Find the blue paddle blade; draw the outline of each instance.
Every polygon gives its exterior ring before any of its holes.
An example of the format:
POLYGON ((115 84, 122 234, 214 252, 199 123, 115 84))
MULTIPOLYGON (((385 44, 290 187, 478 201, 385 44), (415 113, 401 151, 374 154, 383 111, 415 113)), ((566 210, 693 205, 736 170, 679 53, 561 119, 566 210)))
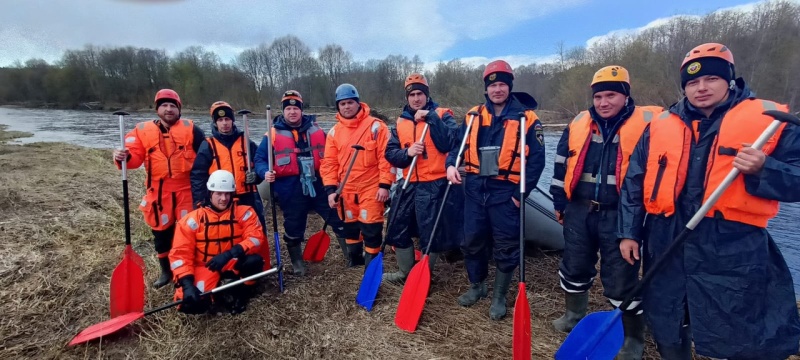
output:
POLYGON ((371 311, 381 284, 383 272, 383 252, 380 252, 370 263, 365 272, 356 298, 357 303, 368 311, 371 311))
POLYGON ((570 333, 555 354, 555 360, 583 360, 587 359, 598 360, 613 360, 623 345, 624 333, 621 319, 622 311, 616 309, 612 311, 598 312, 590 314, 581 320, 570 333))

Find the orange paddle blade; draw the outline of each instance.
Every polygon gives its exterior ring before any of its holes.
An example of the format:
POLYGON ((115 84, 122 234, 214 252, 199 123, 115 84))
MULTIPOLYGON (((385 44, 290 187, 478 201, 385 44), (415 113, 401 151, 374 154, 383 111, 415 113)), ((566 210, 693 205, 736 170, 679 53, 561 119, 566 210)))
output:
POLYGON ((512 338, 513 350, 513 360, 519 360, 524 359, 531 360, 531 329, 530 308, 527 297, 525 283, 520 281, 514 309, 513 322, 513 333, 512 338))
POLYGON ((78 334, 70 341, 69 346, 71 346, 89 341, 116 332, 129 324, 145 316, 143 312, 133 312, 91 326, 82 331, 78 334))
POLYGON ((411 333, 415 332, 418 323, 424 308, 430 285, 430 270, 427 253, 422 258, 411 270, 406 280, 399 302, 394 323, 401 329, 411 333))
POLYGON ((121 262, 117 265, 112 274, 110 284, 110 316, 113 318, 126 314, 134 312, 142 312, 144 308, 145 296, 145 289, 143 268, 138 264, 143 262, 140 256, 134 252, 130 245, 126 245, 121 262))

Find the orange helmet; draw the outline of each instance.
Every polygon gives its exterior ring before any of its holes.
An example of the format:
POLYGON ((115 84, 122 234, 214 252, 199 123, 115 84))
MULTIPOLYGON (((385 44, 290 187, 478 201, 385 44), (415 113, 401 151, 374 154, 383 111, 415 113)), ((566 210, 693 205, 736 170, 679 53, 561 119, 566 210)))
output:
POLYGON ((489 63, 486 67, 483 73, 483 77, 484 79, 489 75, 496 72, 501 72, 506 73, 510 75, 513 80, 514 76, 511 66, 506 62, 502 60, 496 60, 489 63))
POLYGON ((601 82, 621 82, 626 83, 630 86, 630 79, 628 71, 624 67, 616 65, 610 65, 612 66, 607 66, 600 69, 594 74, 592 81, 590 85, 591 86, 601 82))
POLYGON ((165 99, 169 99, 175 101, 179 109, 183 108, 182 107, 182 103, 178 94, 174 90, 170 89, 161 89, 156 93, 154 101, 155 104, 158 105, 159 100, 165 99))
POLYGON ((408 87, 409 85, 417 83, 418 84, 422 84, 426 86, 430 86, 429 85, 425 76, 419 73, 411 73, 405 80, 404 87, 408 87))
POLYGON ((215 110, 216 110, 221 107, 226 107, 232 110, 232 108, 227 102, 223 101, 215 101, 211 106, 209 112, 210 110, 210 115, 212 115, 213 117, 215 110))
POLYGON ((694 48, 687 53, 681 65, 681 69, 690 62, 697 59, 707 57, 714 57, 722 59, 726 61, 733 66, 734 64, 734 59, 732 53, 725 45, 718 43, 705 43, 694 48))

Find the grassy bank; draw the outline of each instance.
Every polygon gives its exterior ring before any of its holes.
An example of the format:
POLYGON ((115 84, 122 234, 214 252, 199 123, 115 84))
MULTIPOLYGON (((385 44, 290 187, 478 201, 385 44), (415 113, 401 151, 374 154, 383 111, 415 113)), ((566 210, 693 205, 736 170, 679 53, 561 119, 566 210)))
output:
MULTIPOLYGON (((324 263, 310 265, 310 275, 302 279, 286 275, 286 293, 279 294, 271 278, 267 292, 252 301, 248 310, 240 315, 185 316, 171 309, 148 317, 112 337, 71 348, 65 346, 71 338, 87 326, 108 319, 109 278, 122 253, 124 240, 121 185, 118 171, 112 166, 110 152, 56 143, 9 145, 0 143, 0 228, 0 327, 1 359, 156 358, 242 359, 251 358, 339 359, 346 358, 407 359, 480 359, 511 358, 512 312, 516 286, 512 286, 508 299, 509 317, 497 323, 488 318, 489 299, 483 300, 471 308, 457 306, 456 297, 468 288, 463 262, 437 265, 425 311, 416 334, 407 334, 394 326, 393 320, 401 288, 384 284, 371 314, 358 307, 354 300, 364 268, 347 269, 338 247, 333 244, 324 263)), ((559 258, 534 252, 527 259, 528 296, 532 312, 534 359, 551 358, 565 336, 550 329, 550 322, 559 316, 563 303, 556 273, 559 258)), ((148 228, 143 223, 137 206, 142 190, 143 171, 130 171, 134 249, 145 259, 147 267, 146 282, 148 286, 158 273, 148 228)), ((146 309, 171 301, 172 287, 147 291, 146 309)), ((598 285, 591 294, 592 310, 607 308, 598 285)), ((315 216, 308 226, 308 236, 321 228, 321 221, 315 216)), ((396 268, 391 253, 386 260, 387 272, 396 268)), ((656 358, 652 342, 647 347, 648 359, 656 358)), ((0 130, 0 140, 16 136, 0 130)))

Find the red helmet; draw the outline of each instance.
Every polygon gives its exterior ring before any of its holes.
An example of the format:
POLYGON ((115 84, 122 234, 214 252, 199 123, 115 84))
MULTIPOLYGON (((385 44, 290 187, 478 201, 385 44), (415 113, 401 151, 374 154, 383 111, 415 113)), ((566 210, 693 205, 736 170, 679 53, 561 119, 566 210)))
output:
POLYGON ((514 76, 511 66, 506 62, 502 60, 496 60, 489 63, 486 67, 483 73, 483 78, 485 79, 489 75, 496 72, 502 72, 507 73, 511 75, 513 80, 514 76))
POLYGON ((182 107, 182 103, 178 94, 174 90, 170 89, 161 89, 156 93, 154 102, 157 106, 160 99, 170 99, 176 102, 179 109, 183 108, 182 107))

